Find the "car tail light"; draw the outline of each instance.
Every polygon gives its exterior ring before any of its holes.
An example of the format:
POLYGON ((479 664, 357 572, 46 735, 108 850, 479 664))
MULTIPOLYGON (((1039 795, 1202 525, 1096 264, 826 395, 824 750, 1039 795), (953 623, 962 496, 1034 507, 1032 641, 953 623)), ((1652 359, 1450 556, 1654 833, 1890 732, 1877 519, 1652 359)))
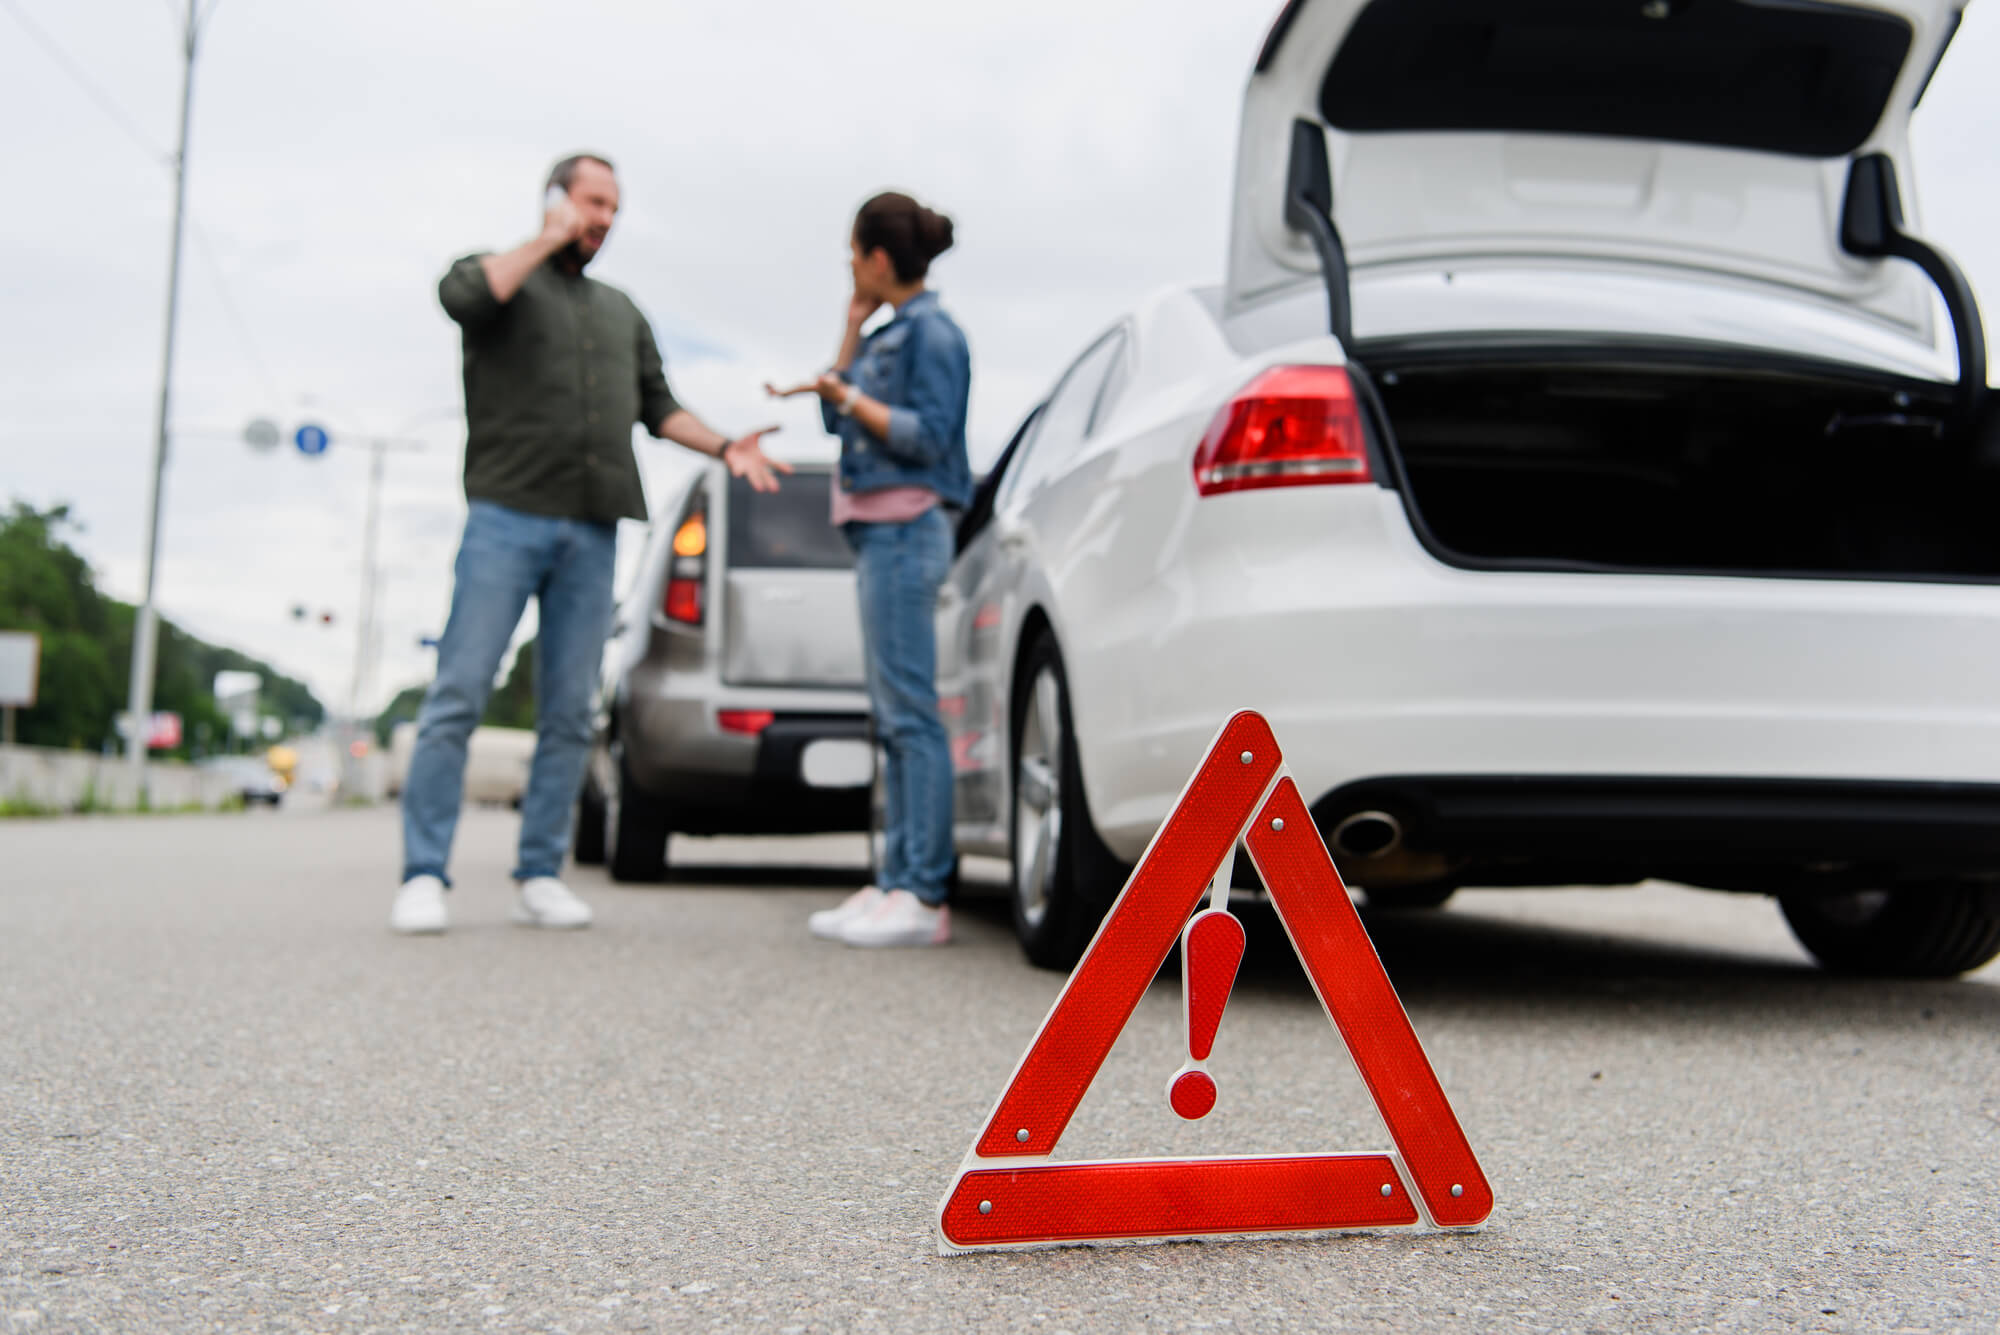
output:
POLYGON ((753 736, 759 735, 774 723, 776 717, 773 712, 762 710, 719 710, 717 716, 718 724, 723 731, 753 736))
POLYGON ((1336 366, 1277 367, 1261 374, 1231 400, 1216 417, 1201 442, 1193 461, 1197 490, 1204 496, 1259 488, 1367 482, 1371 479, 1358 403, 1347 371, 1336 366))
POLYGON ((696 510, 684 519, 673 538, 671 563, 663 601, 663 613, 670 620, 692 626, 703 625, 706 575, 707 530, 704 511, 696 510))

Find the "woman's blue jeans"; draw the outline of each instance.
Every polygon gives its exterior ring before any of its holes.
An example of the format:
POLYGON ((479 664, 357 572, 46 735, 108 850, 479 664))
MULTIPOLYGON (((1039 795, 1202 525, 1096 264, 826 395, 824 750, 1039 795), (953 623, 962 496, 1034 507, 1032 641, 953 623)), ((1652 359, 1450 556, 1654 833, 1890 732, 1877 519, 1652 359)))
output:
POLYGON ((843 529, 855 555, 869 693, 878 739, 885 753, 886 847, 877 878, 882 889, 906 889, 929 905, 944 902, 953 861, 953 774, 949 742, 939 714, 936 686, 936 601, 953 557, 953 530, 944 510, 935 508, 916 519, 902 524, 849 523, 843 529))
POLYGON ((500 663, 531 596, 539 603, 535 674, 537 740, 521 813, 516 879, 558 875, 569 851, 575 805, 593 738, 593 704, 602 654, 612 615, 616 538, 615 526, 528 514, 488 502, 472 502, 455 567, 455 585, 448 621, 439 645, 437 673, 419 714, 417 742, 403 793, 404 879, 424 873, 444 878, 462 802, 468 740, 484 713, 500 663))

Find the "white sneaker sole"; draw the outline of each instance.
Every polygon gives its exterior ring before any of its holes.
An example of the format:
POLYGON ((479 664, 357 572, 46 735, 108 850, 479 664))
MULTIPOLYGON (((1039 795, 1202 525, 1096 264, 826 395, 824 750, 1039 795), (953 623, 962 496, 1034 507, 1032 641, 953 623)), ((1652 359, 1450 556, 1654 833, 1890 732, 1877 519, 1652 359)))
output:
POLYGON ((405 924, 392 922, 390 926, 393 933, 406 936, 427 935, 442 935, 446 931, 447 923, 441 921, 433 923, 405 924))
POLYGON ((938 937, 933 930, 921 933, 909 933, 886 936, 844 936, 840 938, 847 946, 860 949, 941 947, 950 944, 950 936, 938 937))

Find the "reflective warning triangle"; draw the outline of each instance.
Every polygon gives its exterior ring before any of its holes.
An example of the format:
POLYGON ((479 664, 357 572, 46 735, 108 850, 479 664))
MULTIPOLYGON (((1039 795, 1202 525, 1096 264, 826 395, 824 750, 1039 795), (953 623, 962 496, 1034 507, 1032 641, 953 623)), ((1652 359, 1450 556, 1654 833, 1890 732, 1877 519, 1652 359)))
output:
POLYGON ((1112 908, 1017 1068, 941 1202, 937 1232, 941 1251, 1407 1227, 1473 1228, 1487 1220, 1493 1194, 1261 715, 1246 711, 1228 721, 1112 908), (1395 1147, 1392 1152, 1080 1162, 1052 1162, 1055 1147, 1118 1037, 1203 897, 1226 871, 1239 842, 1246 846, 1316 992, 1367 1086, 1395 1147))

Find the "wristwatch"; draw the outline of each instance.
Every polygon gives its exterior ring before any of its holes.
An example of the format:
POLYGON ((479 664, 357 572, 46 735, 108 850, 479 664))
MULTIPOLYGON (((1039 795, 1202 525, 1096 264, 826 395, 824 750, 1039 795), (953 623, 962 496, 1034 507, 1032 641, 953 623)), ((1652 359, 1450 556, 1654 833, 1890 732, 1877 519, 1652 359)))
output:
POLYGON ((839 415, 845 417, 852 415, 857 403, 862 396, 858 386, 849 386, 846 393, 841 400, 836 410, 839 415))

